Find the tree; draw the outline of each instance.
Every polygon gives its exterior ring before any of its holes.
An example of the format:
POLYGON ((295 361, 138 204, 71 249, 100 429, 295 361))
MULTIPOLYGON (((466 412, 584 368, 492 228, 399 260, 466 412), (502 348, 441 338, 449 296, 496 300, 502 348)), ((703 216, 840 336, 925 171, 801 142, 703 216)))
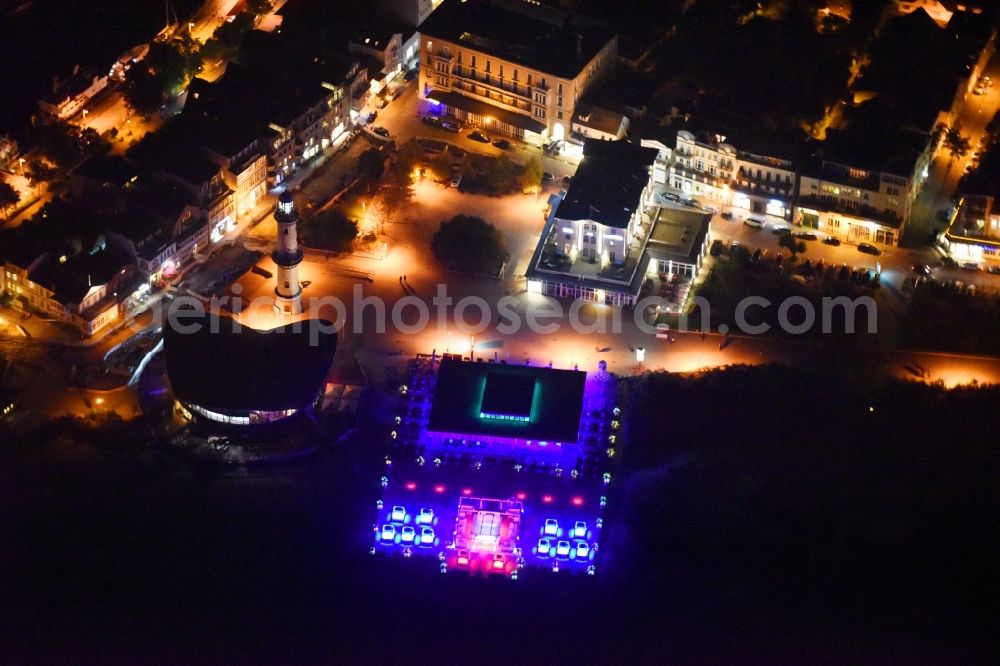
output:
POLYGON ((796 239, 790 232, 784 232, 780 237, 778 243, 779 247, 785 248, 789 250, 792 259, 794 260, 799 253, 804 253, 807 249, 804 241, 796 239))
POLYGON ((39 183, 53 180, 57 175, 57 170, 42 160, 38 159, 33 159, 28 164, 29 181, 34 185, 38 185, 39 183))
POLYGON ((337 252, 349 252, 358 233, 358 227, 356 221, 348 219, 340 210, 334 208, 319 213, 302 225, 302 242, 304 246, 337 252))
POLYGON ((197 43, 189 38, 181 38, 168 41, 154 41, 144 59, 128 70, 124 85, 124 98, 132 109, 141 114, 149 114, 158 111, 170 96, 176 94, 188 76, 194 73, 201 61, 197 54, 197 43))
POLYGON ((519 184, 522 190, 526 192, 539 192, 543 170, 542 165, 537 157, 533 156, 523 165, 523 168, 518 177, 519 184))
POLYGON ((969 138, 961 134, 961 127, 957 124, 943 128, 943 136, 944 146, 949 152, 951 162, 957 157, 962 157, 968 153, 971 148, 971 144, 969 138))
POLYGON ((383 176, 382 199, 387 215, 391 215, 409 200, 413 194, 413 172, 418 166, 423 153, 422 148, 415 139, 411 139, 397 150, 383 176))
POLYGON ((17 205, 20 201, 20 195, 18 191, 6 182, 0 181, 0 212, 5 214, 8 209, 17 205))
POLYGON ((385 169, 385 157, 379 149, 375 148, 369 148, 359 155, 355 165, 355 170, 359 178, 363 181, 371 181, 379 179, 382 175, 385 169))
POLYGON ((443 221, 431 241, 431 248, 438 260, 453 270, 483 273, 492 273, 498 270, 507 257, 506 243, 501 232, 493 225, 478 217, 459 214, 448 221, 443 221))

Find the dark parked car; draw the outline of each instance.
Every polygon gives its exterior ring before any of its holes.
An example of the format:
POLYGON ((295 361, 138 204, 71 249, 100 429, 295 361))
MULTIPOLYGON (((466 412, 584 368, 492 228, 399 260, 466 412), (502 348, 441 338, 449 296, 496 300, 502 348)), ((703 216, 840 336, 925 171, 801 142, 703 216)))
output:
POLYGON ((367 116, 365 120, 366 123, 370 123, 374 121, 377 117, 377 111, 372 110, 367 116))
POLYGON ((979 264, 975 262, 966 262, 961 264, 961 270, 976 272, 982 270, 979 264))
POLYGON ((832 246, 841 246, 841 240, 831 236, 827 236, 822 242, 825 244, 832 246))
POLYGON ((422 119, 425 124, 436 126, 441 126, 442 123, 440 118, 433 116, 426 116, 422 119))
POLYGON ((881 250, 873 245, 866 243, 862 243, 858 245, 858 251, 863 253, 868 254, 875 256, 879 256, 881 254, 881 250))
POLYGON ((792 234, 797 238, 802 240, 813 241, 818 239, 816 234, 812 232, 799 231, 792 234))
POLYGON ((958 268, 958 262, 949 256, 943 257, 941 262, 944 267, 950 268, 955 269, 953 268, 958 268))
POLYGON ((467 136, 472 140, 484 143, 490 143, 491 141, 487 135, 482 132, 478 130, 475 130, 467 136))
POLYGON ((390 136, 390 132, 386 129, 380 126, 376 126, 371 128, 372 133, 384 138, 388 138, 390 136))
POLYGON ((721 255, 724 248, 724 243, 719 239, 713 240, 710 250, 710 255, 716 257, 721 255))
POLYGON ((913 264, 912 269, 913 273, 918 275, 925 276, 930 276, 932 271, 931 266, 924 264, 913 264))
POLYGON ((572 177, 568 175, 564 175, 561 180, 563 184, 568 186, 571 182, 572 181, 572 177))
POLYGON ((440 127, 448 131, 457 133, 461 131, 461 125, 454 121, 441 121, 440 127))
POLYGON ((417 78, 419 72, 417 68, 409 69, 404 76, 405 81, 410 81, 417 78))
POLYGON ((733 215, 731 212, 727 211, 722 213, 721 213, 720 217, 728 221, 733 219, 733 215))
POLYGON ((553 175, 549 172, 543 172, 541 179, 543 181, 549 181, 553 179, 553 175))
POLYGON ((502 150, 509 150, 511 147, 511 143, 505 139, 500 138, 493 140, 492 145, 502 150))

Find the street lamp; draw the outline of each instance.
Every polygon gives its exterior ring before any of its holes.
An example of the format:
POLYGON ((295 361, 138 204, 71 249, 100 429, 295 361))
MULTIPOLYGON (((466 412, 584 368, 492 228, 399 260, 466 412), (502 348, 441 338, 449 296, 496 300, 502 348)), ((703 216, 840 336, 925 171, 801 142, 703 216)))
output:
POLYGON ((25 175, 24 166, 26 159, 22 157, 19 160, 20 169, 22 177, 25 175))

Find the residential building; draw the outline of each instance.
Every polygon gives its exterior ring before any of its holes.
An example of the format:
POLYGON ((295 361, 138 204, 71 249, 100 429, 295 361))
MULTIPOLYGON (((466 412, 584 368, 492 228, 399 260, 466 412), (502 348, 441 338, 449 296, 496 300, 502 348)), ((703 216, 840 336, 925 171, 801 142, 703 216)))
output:
POLYGON ((958 201, 946 231, 941 236, 939 241, 943 249, 951 256, 962 263, 975 262, 984 267, 1000 267, 1000 181, 993 177, 974 174, 963 182, 958 201))
POLYGON ((682 128, 677 133, 676 145, 673 151, 670 173, 670 185, 692 199, 696 197, 706 202, 714 202, 720 205, 729 204, 729 188, 737 169, 737 150, 726 141, 726 136, 710 131, 692 132, 682 128))
POLYGON ((816 229, 852 242, 875 242, 888 245, 897 244, 910 216, 912 205, 926 176, 930 153, 926 135, 899 130, 895 131, 885 130, 878 136, 850 130, 830 131, 821 149, 822 154, 807 161, 802 167, 794 220, 797 224, 816 229))
MULTIPOLYGON (((795 148, 785 147, 775 140, 759 147, 745 150, 741 147, 737 152, 737 164, 731 185, 731 207, 752 214, 779 218, 784 221, 790 220, 797 187, 797 177, 796 168, 792 158, 795 148)), ((747 136, 747 146, 751 142, 747 136)))
POLYGON ((569 11, 520 0, 445 0, 421 26, 419 86, 423 111, 451 115, 471 125, 482 127, 491 133, 505 135, 537 145, 550 141, 564 141, 570 136, 578 102, 582 95, 616 64, 617 37, 610 27, 569 11))
POLYGON ((38 105, 42 112, 48 116, 60 120, 66 120, 73 117, 83 109, 90 100, 107 86, 108 76, 99 74, 91 68, 76 66, 74 68, 71 76, 64 80, 55 79, 50 93, 38 101, 38 105))
POLYGON ((402 74, 418 62, 419 54, 419 35, 416 30, 390 24, 384 21, 370 23, 360 28, 348 43, 348 51, 375 59, 382 65, 377 74, 369 76, 369 83, 374 94, 384 93, 391 84, 399 85, 402 81, 402 74))
POLYGON ((691 279, 697 274, 706 253, 710 216, 699 212, 688 215, 679 210, 662 208, 654 202, 652 172, 660 151, 621 141, 616 142, 589 140, 584 147, 584 157, 568 190, 562 195, 552 195, 550 201, 552 208, 526 273, 528 291, 556 297, 566 297, 615 306, 634 306, 645 283, 660 274, 691 279))
POLYGON ((570 137, 564 145, 563 155, 572 156, 582 156, 582 150, 585 140, 592 139, 614 141, 623 139, 629 127, 629 118, 623 114, 591 104, 580 102, 577 106, 572 125, 570 137))
POLYGON ((441 3, 443 0, 377 0, 376 4, 380 12, 407 26, 415 28, 421 25, 441 3))

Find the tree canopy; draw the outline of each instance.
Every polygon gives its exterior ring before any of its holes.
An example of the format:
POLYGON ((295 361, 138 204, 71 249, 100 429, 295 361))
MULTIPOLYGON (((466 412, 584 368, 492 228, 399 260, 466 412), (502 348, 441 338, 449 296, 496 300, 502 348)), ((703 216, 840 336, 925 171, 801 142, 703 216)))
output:
POLYGON ((339 209, 334 208, 319 213, 300 225, 302 245, 319 249, 337 252, 346 252, 350 250, 358 233, 358 227, 356 221, 347 218, 339 209))
POLYGON ((438 260, 453 270, 483 273, 491 273, 498 270, 507 257, 507 248, 502 232, 493 225, 479 217, 460 214, 447 221, 443 221, 432 239, 431 248, 438 260))
POLYGON ((20 195, 18 191, 6 182, 0 181, 0 212, 6 212, 7 209, 18 204, 20 200, 20 195))

